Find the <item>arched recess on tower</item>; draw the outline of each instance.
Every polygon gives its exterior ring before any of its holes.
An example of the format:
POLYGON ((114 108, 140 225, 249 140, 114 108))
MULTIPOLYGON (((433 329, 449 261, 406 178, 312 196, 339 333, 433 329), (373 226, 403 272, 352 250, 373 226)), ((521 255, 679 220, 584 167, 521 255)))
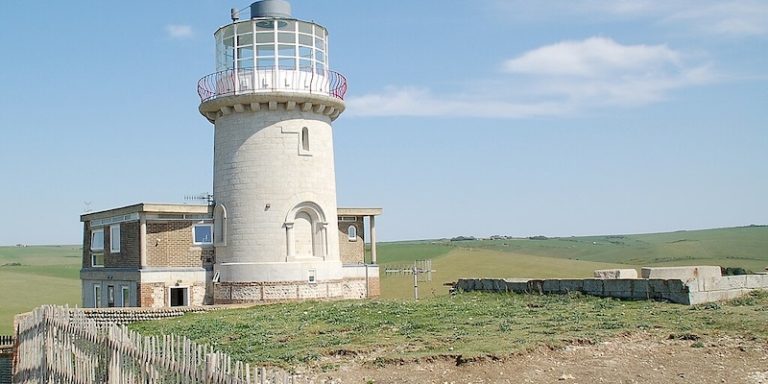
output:
POLYGON ((309 258, 315 257, 325 259, 327 252, 327 223, 325 214, 320 206, 313 202, 305 201, 294 206, 287 214, 284 226, 286 230, 286 261, 291 261, 296 259, 309 258))

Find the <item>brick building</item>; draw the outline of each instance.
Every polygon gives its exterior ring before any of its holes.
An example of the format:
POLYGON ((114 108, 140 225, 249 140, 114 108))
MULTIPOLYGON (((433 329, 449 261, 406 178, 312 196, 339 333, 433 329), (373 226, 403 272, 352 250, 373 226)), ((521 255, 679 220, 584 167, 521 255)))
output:
MULTIPOLYGON (((214 271, 215 255, 214 240, 216 227, 221 231, 224 224, 214 223, 213 207, 208 205, 149 204, 143 203, 103 211, 84 214, 80 217, 84 225, 81 282, 83 307, 158 307, 214 304, 214 290, 216 286, 214 271)), ((350 292, 342 297, 376 297, 379 293, 378 268, 373 268, 376 262, 375 217, 381 214, 381 209, 338 208, 338 233, 341 257, 348 280, 364 280, 365 291, 350 292), (366 261, 365 252, 366 233, 370 234, 371 256, 366 261), (366 216, 369 223, 369 232, 365 231, 366 216)), ((300 299, 304 297, 276 291, 271 296, 264 290, 262 301, 300 299)), ((236 302, 238 300, 217 300, 221 303, 236 302)), ((343 283, 333 289, 344 289, 343 283)))

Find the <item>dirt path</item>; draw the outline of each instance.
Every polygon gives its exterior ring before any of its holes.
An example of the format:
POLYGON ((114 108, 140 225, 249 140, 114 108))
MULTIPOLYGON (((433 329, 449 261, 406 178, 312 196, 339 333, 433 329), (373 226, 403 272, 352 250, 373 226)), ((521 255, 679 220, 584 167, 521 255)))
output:
POLYGON ((307 381, 317 383, 452 383, 625 383, 731 383, 768 384, 768 343, 734 338, 712 338, 696 340, 671 340, 645 335, 633 335, 594 345, 572 346, 559 350, 542 349, 501 359, 483 359, 479 361, 457 363, 457 358, 445 358, 438 361, 415 362, 383 367, 374 367, 369 364, 356 364, 343 366, 337 371, 318 375, 307 381))

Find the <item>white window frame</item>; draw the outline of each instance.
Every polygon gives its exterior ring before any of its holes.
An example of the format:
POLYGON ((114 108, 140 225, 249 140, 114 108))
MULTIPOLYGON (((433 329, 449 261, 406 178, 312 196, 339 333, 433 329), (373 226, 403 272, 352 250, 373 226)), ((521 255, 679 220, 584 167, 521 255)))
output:
POLYGON ((193 244, 198 245, 213 245, 215 235, 214 234, 214 228, 213 223, 197 223, 192 226, 192 240, 193 244), (202 226, 206 226, 210 228, 211 237, 210 241, 204 242, 197 242, 196 239, 196 228, 199 227, 204 227, 202 226))
POLYGON ((110 253, 120 253, 121 229, 120 224, 116 224, 109 227, 110 231, 110 253), (115 239, 118 240, 115 245, 115 239))
POLYGON ((91 254, 91 265, 92 267, 103 268, 105 263, 105 257, 103 252, 96 252, 91 254), (101 262, 99 265, 96 260, 96 259, 99 255, 101 258, 101 262))
POLYGON ((356 225, 350 225, 347 229, 347 236, 349 241, 356 241, 357 239, 357 229, 356 225))
POLYGON ((100 308, 101 306, 101 284, 93 284, 92 288, 94 301, 94 308, 100 308))
POLYGON ((98 229, 92 229, 91 232, 91 239, 90 250, 93 251, 103 251, 104 249, 104 231, 103 227, 98 229), (101 243, 99 248, 95 247, 96 242, 95 241, 96 235, 97 233, 101 233, 101 243))
POLYGON ((124 307, 129 307, 130 297, 130 287, 125 285, 121 286, 121 306, 124 307), (128 302, 126 302, 126 297, 128 300, 128 302))
POLYGON ((311 284, 317 284, 317 270, 315 269, 310 269, 308 272, 308 283, 311 284))

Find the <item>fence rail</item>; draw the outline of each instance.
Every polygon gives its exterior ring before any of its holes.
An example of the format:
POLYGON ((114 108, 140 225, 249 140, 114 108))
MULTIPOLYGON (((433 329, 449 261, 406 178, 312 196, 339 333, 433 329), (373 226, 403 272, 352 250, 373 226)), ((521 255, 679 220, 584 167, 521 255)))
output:
POLYGON ((270 68, 242 68, 225 70, 208 75, 198 81, 198 93, 202 102, 225 96, 280 91, 319 94, 343 100, 347 90, 347 82, 345 77, 339 73, 329 70, 320 72, 309 69, 287 70, 270 68))
POLYGON ((295 377, 280 369, 257 367, 235 360, 226 354, 214 351, 211 347, 198 344, 183 336, 170 335, 151 337, 142 335, 115 324, 100 324, 86 316, 82 310, 44 305, 20 320, 14 368, 14 383, 76 383, 81 384, 104 383, 183 383, 286 384, 295 382, 295 377))

